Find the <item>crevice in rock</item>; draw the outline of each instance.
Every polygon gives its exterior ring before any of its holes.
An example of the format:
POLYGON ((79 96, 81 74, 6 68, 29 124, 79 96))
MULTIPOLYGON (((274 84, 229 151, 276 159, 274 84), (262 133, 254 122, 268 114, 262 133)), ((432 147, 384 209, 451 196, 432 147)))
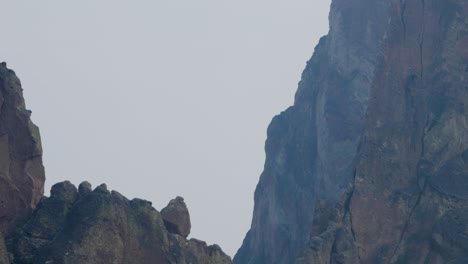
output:
MULTIPOLYGON (((355 231, 353 226, 352 215, 350 206, 351 204, 351 200, 354 194, 355 188, 357 169, 354 169, 352 184, 352 188, 345 203, 344 209, 345 209, 342 219, 343 224, 346 220, 347 215, 349 218, 350 229, 353 240, 356 247, 356 253, 360 264, 361 262, 361 258, 359 252, 355 231)), ((333 249, 332 252, 333 254, 333 249)))
POLYGON ((400 18, 403 28, 403 36, 405 40, 406 38, 406 23, 405 18, 406 4, 406 0, 400 0, 400 18))
POLYGON ((421 0, 422 8, 422 25, 420 34, 419 39, 419 44, 420 62, 420 72, 421 80, 423 80, 424 76, 424 72, 423 57, 425 32, 425 0, 421 0))
MULTIPOLYGON (((408 228, 413 215, 416 209, 420 203, 422 196, 426 188, 427 184, 427 180, 424 180, 424 185, 420 191, 419 191, 417 199, 415 204, 412 208, 408 217, 405 223, 398 242, 393 253, 392 254, 387 263, 391 263, 393 259, 396 255, 401 246, 403 239, 406 234, 408 228)), ((419 174, 418 176, 418 182, 419 180, 419 174)))
MULTIPOLYGON (((417 174, 417 186, 419 190, 417 198, 415 203, 411 210, 405 223, 398 242, 393 253, 387 262, 390 264, 400 248, 414 213, 419 205, 422 197, 427 187, 428 181, 425 175, 422 176, 418 171, 417 174), (422 180, 422 186, 419 184, 422 180)), ((420 76, 420 84, 421 88, 424 88, 424 63, 423 59, 424 51, 425 27, 425 0, 421 0, 421 31, 419 35, 419 41, 418 46, 419 50, 420 76)), ((422 133, 420 144, 421 146, 419 161, 417 167, 418 169, 424 156, 425 149, 424 146, 424 140, 426 136, 426 132, 429 122, 429 118, 427 115, 426 118, 422 133)), ((416 115, 416 110, 412 104, 412 108, 415 110, 414 114, 416 115)))
POLYGON ((335 231, 335 236, 331 250, 329 256, 329 264, 333 264, 333 256, 337 251, 337 235, 335 231))
MULTIPOLYGON (((416 202, 412 208, 405 223, 398 242, 396 247, 389 260, 387 263, 391 263, 393 259, 396 255, 402 244, 404 236, 405 236, 414 213, 419 205, 423 195, 428 185, 428 179, 425 175, 421 175, 418 170, 417 175, 417 186, 419 190, 416 202), (418 183, 423 182, 422 186, 418 183)), ((425 124, 422 131, 423 131, 420 141, 421 146, 420 157, 417 167, 419 169, 425 152, 424 141, 427 133, 427 129, 429 125, 429 118, 430 117, 426 116, 425 124)))

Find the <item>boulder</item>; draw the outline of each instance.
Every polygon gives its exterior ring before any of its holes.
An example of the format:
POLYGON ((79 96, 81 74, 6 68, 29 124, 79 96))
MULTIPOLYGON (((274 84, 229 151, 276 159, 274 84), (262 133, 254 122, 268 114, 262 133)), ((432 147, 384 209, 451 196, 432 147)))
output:
POLYGON ((189 212, 183 198, 181 197, 177 197, 171 200, 165 208, 161 210, 161 214, 165 224, 166 228, 169 232, 186 237, 190 234, 191 225, 189 212))

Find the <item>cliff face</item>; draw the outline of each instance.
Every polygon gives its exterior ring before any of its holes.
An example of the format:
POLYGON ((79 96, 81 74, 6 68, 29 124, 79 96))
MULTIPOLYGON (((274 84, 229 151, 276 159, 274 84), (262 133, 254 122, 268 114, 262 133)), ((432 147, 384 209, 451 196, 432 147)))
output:
POLYGON ((91 264, 96 263, 117 263, 217 264, 228 264, 233 262, 217 245, 208 246, 205 242, 194 239, 187 239, 191 228, 189 212, 182 197, 176 197, 161 213, 152 207, 150 202, 139 199, 129 200, 117 192, 110 192, 104 184, 92 190, 90 184, 85 182, 77 188, 69 182, 56 183, 52 188, 50 197, 43 196, 44 172, 40 139, 38 129, 30 120, 30 111, 26 110, 19 80, 12 71, 3 62, 0 66, 0 264, 55 263, 91 264))
POLYGON ((320 234, 327 223, 326 218, 313 230, 312 226, 317 220, 317 212, 328 215, 332 213, 332 208, 342 197, 353 177, 353 167, 358 145, 364 126, 365 115, 378 52, 388 18, 389 8, 387 1, 361 0, 335 0, 332 5, 330 16, 330 34, 321 39, 312 58, 303 73, 295 99, 294 105, 273 119, 268 129, 268 137, 265 148, 266 154, 265 169, 261 176, 255 194, 255 205, 252 226, 234 260, 235 263, 291 263, 306 244, 311 234, 320 234))
POLYGON ((25 108, 25 103, 22 94, 22 90, 20 82, 13 71, 8 69, 5 63, 1 63, 0 66, 0 233, 8 234, 18 224, 24 222, 39 201, 43 193, 43 188, 45 179, 44 170, 42 163, 42 151, 39 130, 30 120, 30 111, 25 108))
POLYGON ((274 118, 268 129, 265 169, 255 192, 255 205, 252 226, 234 259, 235 263, 439 263, 462 258, 468 251, 466 247, 467 221, 468 160, 467 107, 468 100, 467 73, 468 66, 467 5, 464 0, 403 0, 399 1, 334 0, 330 11, 330 33, 320 41, 302 76, 293 106, 274 118))
POLYGON ((468 202, 468 39, 468 4, 465 0, 438 1, 402 1, 394 6, 385 47, 383 51, 385 55, 377 71, 369 104, 368 117, 356 167, 353 194, 351 198, 349 212, 361 262, 442 263, 468 256, 467 240, 468 228, 467 216, 468 202))

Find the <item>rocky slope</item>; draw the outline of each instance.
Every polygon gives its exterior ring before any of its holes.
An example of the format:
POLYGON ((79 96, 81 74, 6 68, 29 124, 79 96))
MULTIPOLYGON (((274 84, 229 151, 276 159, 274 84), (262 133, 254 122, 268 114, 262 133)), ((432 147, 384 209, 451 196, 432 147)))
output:
POLYGON ((50 197, 43 196, 44 170, 41 159, 41 148, 38 130, 29 120, 30 112, 25 107, 20 83, 14 72, 6 68, 4 62, 0 66, 0 160, 0 264, 52 263, 94 264, 117 263, 217 264, 228 264, 233 262, 217 245, 208 246, 205 242, 194 239, 187 239, 191 228, 189 212, 182 197, 173 200, 160 212, 153 208, 150 202, 139 199, 129 200, 115 191, 108 191, 104 184, 92 190, 90 183, 84 182, 77 188, 69 182, 56 183, 52 188, 50 197))
POLYGON ((255 207, 251 228, 234 259, 234 263, 444 263, 452 261, 466 262, 468 240, 468 116, 467 112, 468 94, 468 17, 467 2, 463 0, 333 0, 330 16, 330 32, 319 43, 303 74, 293 106, 274 118, 268 129, 265 169, 255 192, 255 207))

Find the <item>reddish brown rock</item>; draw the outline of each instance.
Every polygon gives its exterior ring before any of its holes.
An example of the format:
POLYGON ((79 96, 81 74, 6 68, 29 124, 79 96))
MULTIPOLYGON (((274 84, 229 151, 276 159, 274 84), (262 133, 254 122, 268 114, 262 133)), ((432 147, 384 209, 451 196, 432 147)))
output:
MULTIPOLYGON (((466 56, 468 27, 468 2, 464 0, 407 0, 394 3, 381 63, 377 70, 369 103, 368 116, 356 167, 354 189, 349 210, 351 218, 350 226, 353 230, 360 260, 364 263, 444 263, 463 259, 468 256, 468 251, 439 251, 432 240, 435 226, 450 211, 457 212, 468 206, 468 165, 463 158, 468 149, 468 99, 467 74, 468 56, 466 56)), ((463 225, 468 228, 468 221, 463 225)))
POLYGON ((176 197, 175 199, 171 200, 165 208, 161 210, 161 214, 165 225, 168 231, 174 234, 177 234, 186 237, 190 234, 191 225, 189 212, 183 198, 181 197, 176 197))
POLYGON ((19 80, 13 71, 7 68, 5 63, 1 63, 0 66, 0 232, 10 233, 17 224, 21 223, 28 217, 39 201, 43 193, 43 188, 45 179, 44 168, 42 162, 42 151, 39 130, 30 119, 31 112, 25 108, 25 103, 23 98, 21 85, 19 80))

